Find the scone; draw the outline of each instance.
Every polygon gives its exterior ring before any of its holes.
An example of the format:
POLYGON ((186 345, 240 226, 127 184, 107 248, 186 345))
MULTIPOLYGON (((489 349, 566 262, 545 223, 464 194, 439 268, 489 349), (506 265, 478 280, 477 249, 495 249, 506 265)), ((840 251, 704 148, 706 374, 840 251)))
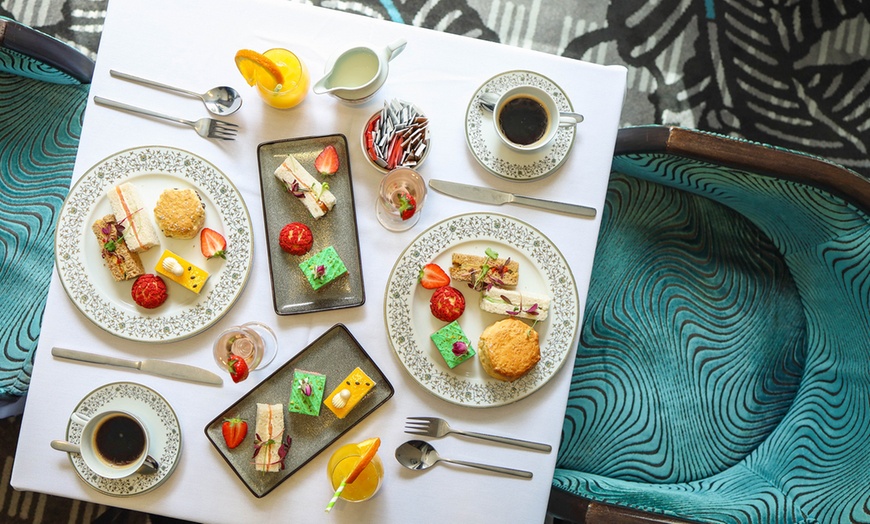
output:
POLYGON ((540 360, 539 334, 530 326, 522 321, 515 318, 508 318, 499 321, 487 327, 480 336, 477 351, 478 357, 486 373, 494 378, 505 381, 514 381, 529 372, 540 360))
POLYGON ((197 192, 192 189, 183 189, 171 188, 163 191, 157 201, 154 211, 156 223, 166 237, 182 239, 191 239, 195 237, 202 227, 205 221, 205 213, 204 206, 197 192))

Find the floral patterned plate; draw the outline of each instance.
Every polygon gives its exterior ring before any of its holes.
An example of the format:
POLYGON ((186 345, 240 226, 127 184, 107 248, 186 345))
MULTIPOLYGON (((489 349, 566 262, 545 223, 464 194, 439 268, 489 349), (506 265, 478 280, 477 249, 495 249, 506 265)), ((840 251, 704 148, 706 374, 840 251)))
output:
MULTIPOLYGON (((181 431, 178 419, 173 409, 163 397, 155 391, 143 385, 129 382, 118 382, 102 386, 91 392, 75 407, 74 411, 90 417, 98 413, 109 410, 125 410, 138 416, 148 428, 150 442, 148 454, 157 460, 159 467, 155 474, 137 474, 121 479, 107 479, 96 474, 86 465, 81 455, 73 453, 68 454, 79 477, 96 490, 107 495, 123 497, 141 494, 156 488, 169 478, 177 466, 181 451, 181 431)), ((83 426, 70 421, 67 428, 67 441, 74 444, 80 444, 83 426)))
MULTIPOLYGON (((395 352, 407 371, 426 389, 446 401, 471 407, 490 407, 504 405, 524 398, 543 386, 561 367, 571 352, 578 328, 579 318, 578 292, 574 278, 566 260, 556 246, 539 231, 527 224, 508 216, 496 214, 471 213, 452 217, 434 225, 417 237, 400 256, 393 269, 385 291, 385 317, 388 336, 395 352), (430 339, 430 335, 445 325, 430 313, 429 302, 432 292, 421 287, 417 280, 420 269, 427 263, 434 262, 447 271, 450 266, 453 252, 484 256, 486 248, 496 251, 499 256, 519 262, 519 281, 516 290, 549 294, 552 305, 549 317, 533 326, 540 336, 541 360, 527 375, 513 382, 497 381, 486 374, 475 357, 450 370, 430 339)), ((458 320, 476 351, 477 341, 484 328, 505 317, 481 311, 478 305, 479 294, 462 282, 452 282, 453 286, 462 292, 466 300, 466 310, 458 320)))
POLYGON ((562 165, 574 144, 577 126, 561 127, 551 144, 538 152, 532 153, 514 151, 502 143, 493 126, 493 113, 484 110, 480 104, 480 95, 485 92, 500 95, 509 89, 521 85, 530 85, 540 88, 552 95, 560 111, 574 112, 572 104, 562 89, 551 80, 537 73, 529 71, 517 70, 499 74, 486 81, 472 96, 467 109, 465 122, 467 143, 472 153, 479 163, 491 173, 502 178, 517 181, 530 181, 542 178, 553 173, 562 165))
POLYGON ((167 342, 192 336, 208 328, 227 312, 239 297, 249 277, 253 255, 253 237, 250 216, 241 195, 229 179, 211 163, 189 152, 169 147, 156 146, 131 149, 117 153, 99 162, 85 173, 72 188, 61 210, 55 240, 56 265, 63 286, 72 301, 85 316, 105 330, 123 338, 146 342, 167 342), (161 192, 168 188, 191 188, 197 191, 205 208, 205 226, 222 233, 228 242, 226 260, 217 257, 207 261, 200 251, 198 235, 192 240, 169 239, 158 232, 160 245, 140 254, 146 273, 155 273, 155 265, 164 249, 168 249, 211 273, 201 293, 196 294, 165 278, 169 297, 163 305, 150 310, 137 306, 130 295, 133 281, 115 282, 101 258, 101 248, 91 228, 96 220, 112 212, 106 194, 107 189, 124 182, 131 182, 136 186, 153 223, 153 208, 161 192))

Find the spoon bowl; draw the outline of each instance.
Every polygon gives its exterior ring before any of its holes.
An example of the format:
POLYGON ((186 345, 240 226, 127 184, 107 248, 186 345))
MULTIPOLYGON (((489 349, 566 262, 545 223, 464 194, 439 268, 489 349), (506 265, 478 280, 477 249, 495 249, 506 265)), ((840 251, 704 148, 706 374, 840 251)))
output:
POLYGON ((533 474, 530 472, 526 471, 459 460, 447 459, 440 456, 431 444, 427 442, 419 440, 411 440, 404 443, 397 448, 395 454, 397 461, 403 466, 412 470, 424 470, 428 469, 441 461, 485 470, 498 473, 524 478, 531 479, 533 474))

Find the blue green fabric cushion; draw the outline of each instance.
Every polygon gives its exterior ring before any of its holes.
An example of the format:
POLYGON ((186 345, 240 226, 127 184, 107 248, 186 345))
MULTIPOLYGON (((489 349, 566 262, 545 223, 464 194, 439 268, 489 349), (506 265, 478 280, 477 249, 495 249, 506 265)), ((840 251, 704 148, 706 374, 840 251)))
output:
POLYGON ((27 390, 53 264, 56 215, 68 191, 79 139, 88 86, 75 81, 68 75, 17 52, 0 47, 0 288, 4 297, 0 302, 0 398, 24 395, 27 390))
POLYGON ((870 221, 866 213, 838 197, 809 185, 667 154, 650 153, 615 156, 571 388, 553 487, 593 500, 709 523, 870 522, 870 329, 870 221))

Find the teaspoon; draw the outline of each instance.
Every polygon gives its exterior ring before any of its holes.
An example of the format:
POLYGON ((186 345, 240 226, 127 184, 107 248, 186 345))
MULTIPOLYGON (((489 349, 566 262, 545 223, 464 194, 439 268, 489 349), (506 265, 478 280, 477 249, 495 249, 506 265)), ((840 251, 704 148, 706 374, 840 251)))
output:
MULTIPOLYGON (((62 440, 51 440, 50 445, 53 449, 64 452, 69 453, 81 454, 81 449, 78 445, 62 440)), ((148 455, 145 460, 136 473, 143 474, 153 474, 158 472, 159 468, 158 462, 152 457, 148 455)))
MULTIPOLYGON (((490 113, 494 112, 495 107, 499 97, 492 93, 487 92, 479 94, 479 103, 482 108, 490 113)), ((561 117, 569 117, 573 119, 573 122, 559 124, 563 126, 574 125, 583 121, 584 117, 580 113, 567 112, 563 111, 559 113, 561 117)))
POLYGON ((439 456, 436 450, 429 443, 419 440, 411 440, 399 446, 395 453, 397 461, 406 468, 414 470, 423 470, 428 469, 440 461, 477 468, 493 472, 505 474, 529 479, 532 478, 532 472, 465 461, 448 459, 439 456))
POLYGON ((209 112, 218 115, 228 115, 233 113, 241 107, 242 101, 241 95, 233 88, 228 86, 221 86, 215 87, 202 94, 171 86, 114 70, 110 70, 110 75, 114 77, 133 82, 170 91, 177 92, 201 99, 209 112))

